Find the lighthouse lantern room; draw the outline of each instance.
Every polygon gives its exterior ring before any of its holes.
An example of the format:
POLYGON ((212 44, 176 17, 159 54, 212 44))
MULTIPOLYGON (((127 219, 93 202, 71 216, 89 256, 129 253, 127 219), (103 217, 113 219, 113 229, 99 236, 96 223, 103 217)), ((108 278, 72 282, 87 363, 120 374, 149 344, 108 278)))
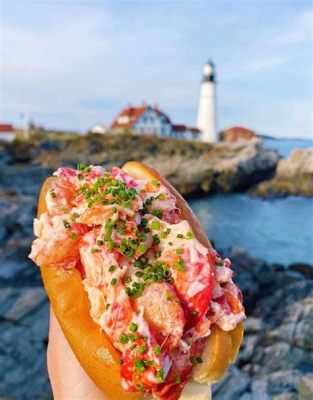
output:
POLYGON ((202 141, 205 142, 216 142, 217 140, 216 126, 215 97, 215 84, 216 82, 215 67, 212 61, 208 61, 204 66, 203 71, 203 79, 201 85, 199 105, 197 119, 197 128, 201 131, 202 141))

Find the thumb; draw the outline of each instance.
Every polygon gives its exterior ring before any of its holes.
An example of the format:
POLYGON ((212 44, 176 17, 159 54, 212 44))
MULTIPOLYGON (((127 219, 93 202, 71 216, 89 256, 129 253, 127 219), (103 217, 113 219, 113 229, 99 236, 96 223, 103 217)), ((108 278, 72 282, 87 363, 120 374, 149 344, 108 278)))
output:
POLYGON ((79 363, 76 357, 70 347, 51 308, 50 310, 50 317, 49 340, 47 354, 47 358, 48 372, 55 400, 77 400, 81 399, 88 400, 105 400, 105 398, 101 392, 88 376, 79 363))

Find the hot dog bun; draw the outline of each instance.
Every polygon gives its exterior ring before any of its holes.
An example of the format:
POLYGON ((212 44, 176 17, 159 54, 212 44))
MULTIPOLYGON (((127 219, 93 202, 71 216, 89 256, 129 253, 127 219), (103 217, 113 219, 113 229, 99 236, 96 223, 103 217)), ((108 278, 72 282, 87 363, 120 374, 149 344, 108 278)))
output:
MULTIPOLYGON (((83 287, 80 275, 77 270, 68 271, 41 265, 42 279, 53 310, 59 322, 63 332, 78 360, 89 376, 105 395, 108 400, 134 400, 143 398, 142 393, 130 393, 122 390, 118 361, 120 357, 119 353, 111 344, 109 340, 96 323, 92 321, 89 309, 89 302, 87 294, 83 287)), ((209 387, 198 383, 205 383, 210 384, 215 382, 224 374, 228 367, 235 359, 239 349, 243 334, 243 324, 241 323, 232 332, 225 332, 214 326, 205 346, 203 354, 203 364, 199 364, 194 368, 192 377, 195 382, 187 384, 181 396, 181 400, 190 399, 190 390, 194 391, 198 399, 207 400, 211 399, 209 387)), ((171 185, 154 170, 139 162, 127 162, 123 168, 128 174, 138 179, 157 179, 170 190, 177 199, 177 204, 183 218, 188 220, 197 239, 205 246, 212 247, 201 225, 184 199, 171 185)), ((55 178, 48 178, 42 186, 38 204, 38 217, 46 210, 46 194, 55 178)))

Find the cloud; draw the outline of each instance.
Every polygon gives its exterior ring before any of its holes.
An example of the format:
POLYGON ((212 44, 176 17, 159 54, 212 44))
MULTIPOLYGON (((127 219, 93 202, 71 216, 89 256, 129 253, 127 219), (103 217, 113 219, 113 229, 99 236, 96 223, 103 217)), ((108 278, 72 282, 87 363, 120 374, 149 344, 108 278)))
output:
POLYGON ((48 29, 40 30, 27 27, 14 26, 5 21, 2 28, 3 43, 2 47, 3 61, 3 73, 7 76, 22 80, 25 78, 34 80, 38 77, 50 77, 70 74, 81 68, 85 65, 93 61, 95 56, 101 52, 105 54, 109 47, 109 43, 99 37, 99 29, 106 21, 104 12, 100 14, 88 9, 82 16, 81 13, 73 13, 70 19, 64 16, 51 24, 48 29))
POLYGON ((275 69, 280 66, 287 63, 289 61, 290 57, 286 56, 269 54, 267 54, 262 57, 256 57, 249 60, 245 63, 244 64, 240 70, 243 75, 249 73, 255 73, 262 72, 275 69))
MULTIPOLYGON (((312 64, 312 57, 313 49, 312 45, 313 35, 313 10, 307 10, 297 15, 293 15, 291 19, 281 26, 272 25, 270 29, 268 28, 256 35, 256 39, 253 45, 241 47, 236 53, 225 62, 221 69, 224 81, 233 81, 236 79, 250 79, 253 75, 256 77, 267 72, 267 78, 270 79, 270 74, 275 75, 275 71, 282 70, 284 66, 290 65, 298 58, 298 48, 300 44, 307 44, 311 54, 311 61, 307 65, 308 69, 312 64)), ((305 64, 301 69, 298 70, 298 74, 305 68, 305 64)))
POLYGON ((302 43, 312 43, 313 39, 313 10, 308 10, 297 16, 293 26, 290 30, 290 28, 284 33, 278 35, 270 40, 269 44, 273 46, 280 45, 288 45, 302 43))

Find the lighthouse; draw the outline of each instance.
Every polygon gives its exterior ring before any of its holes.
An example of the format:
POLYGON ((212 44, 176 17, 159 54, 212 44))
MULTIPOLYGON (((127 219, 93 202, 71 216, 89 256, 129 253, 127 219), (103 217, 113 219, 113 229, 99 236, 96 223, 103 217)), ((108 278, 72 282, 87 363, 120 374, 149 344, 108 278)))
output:
POLYGON ((215 67, 212 61, 209 60, 204 66, 203 71, 203 78, 201 84, 200 98, 199 103, 197 119, 197 127, 201 132, 203 142, 217 142, 216 123, 215 100, 215 84, 216 82, 215 67))

